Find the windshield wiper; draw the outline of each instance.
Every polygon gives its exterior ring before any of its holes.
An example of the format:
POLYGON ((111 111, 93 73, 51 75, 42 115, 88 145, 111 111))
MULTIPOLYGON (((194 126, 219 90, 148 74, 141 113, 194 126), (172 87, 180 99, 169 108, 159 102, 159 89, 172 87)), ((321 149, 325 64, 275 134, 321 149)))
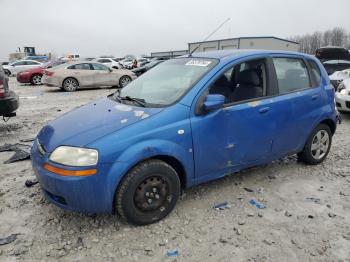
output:
POLYGON ((118 101, 121 102, 123 100, 125 100, 135 102, 141 106, 144 107, 146 106, 146 103, 144 99, 131 97, 129 96, 120 96, 120 90, 118 90, 113 94, 113 98, 118 101))
POLYGON ((145 103, 146 104, 144 99, 136 98, 128 96, 123 97, 119 96, 119 97, 121 100, 125 100, 135 102, 139 104, 140 106, 145 107, 145 103))

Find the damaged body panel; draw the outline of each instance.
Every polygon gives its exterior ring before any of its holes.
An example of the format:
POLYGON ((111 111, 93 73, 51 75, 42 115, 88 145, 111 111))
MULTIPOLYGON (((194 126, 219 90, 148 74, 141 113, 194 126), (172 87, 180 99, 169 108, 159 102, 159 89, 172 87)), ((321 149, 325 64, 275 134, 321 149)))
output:
POLYGON ((41 130, 34 142, 31 152, 33 167, 44 193, 49 200, 62 208, 86 212, 111 212, 115 210, 134 224, 148 224, 162 219, 172 210, 179 195, 180 187, 189 187, 233 173, 248 167, 266 163, 287 155, 297 153, 304 162, 315 164, 322 162, 328 153, 336 126, 337 113, 335 109, 333 88, 321 63, 311 56, 289 52, 251 51, 240 50, 200 53, 169 60, 154 68, 112 95, 74 110, 51 122, 41 130))

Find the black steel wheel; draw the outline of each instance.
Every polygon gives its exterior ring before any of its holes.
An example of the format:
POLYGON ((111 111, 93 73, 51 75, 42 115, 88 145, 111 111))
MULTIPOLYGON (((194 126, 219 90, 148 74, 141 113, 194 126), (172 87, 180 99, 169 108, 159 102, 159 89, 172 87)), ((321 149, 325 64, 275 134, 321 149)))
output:
POLYGON ((121 216, 124 219, 133 224, 140 225, 150 224, 160 220, 167 216, 172 210, 176 203, 180 193, 180 181, 176 172, 171 166, 164 162, 159 160, 149 160, 139 164, 130 171, 122 181, 116 194, 116 203, 117 211, 121 216))

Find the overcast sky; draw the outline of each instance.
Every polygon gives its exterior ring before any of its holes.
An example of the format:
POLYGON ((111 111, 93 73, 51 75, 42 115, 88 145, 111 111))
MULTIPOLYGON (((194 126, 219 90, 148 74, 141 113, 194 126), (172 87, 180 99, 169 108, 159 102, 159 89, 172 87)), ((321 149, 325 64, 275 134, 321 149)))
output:
POLYGON ((43 53, 52 52, 58 55, 69 53, 77 53, 83 56, 111 55, 120 56, 127 54, 147 54, 153 51, 162 51, 187 49, 187 43, 201 40, 227 18, 232 19, 211 38, 213 39, 226 38, 245 36, 267 36, 286 37, 341 26, 350 32, 350 0, 334 0, 330 1, 320 0, 200 0, 97 0, 0 0, 0 61, 8 61, 8 54, 15 51, 17 47, 30 46, 35 46, 37 53, 43 53))

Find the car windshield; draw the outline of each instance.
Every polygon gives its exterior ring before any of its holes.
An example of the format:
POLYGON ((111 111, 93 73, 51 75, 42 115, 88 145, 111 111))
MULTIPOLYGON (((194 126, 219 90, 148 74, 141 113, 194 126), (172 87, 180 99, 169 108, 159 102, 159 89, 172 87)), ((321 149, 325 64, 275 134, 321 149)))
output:
POLYGON ((185 94, 200 78, 217 64, 217 60, 204 58, 177 58, 162 63, 145 74, 130 83, 120 91, 119 97, 129 97, 143 100, 147 104, 151 104, 160 106, 164 106, 172 104, 185 94))

